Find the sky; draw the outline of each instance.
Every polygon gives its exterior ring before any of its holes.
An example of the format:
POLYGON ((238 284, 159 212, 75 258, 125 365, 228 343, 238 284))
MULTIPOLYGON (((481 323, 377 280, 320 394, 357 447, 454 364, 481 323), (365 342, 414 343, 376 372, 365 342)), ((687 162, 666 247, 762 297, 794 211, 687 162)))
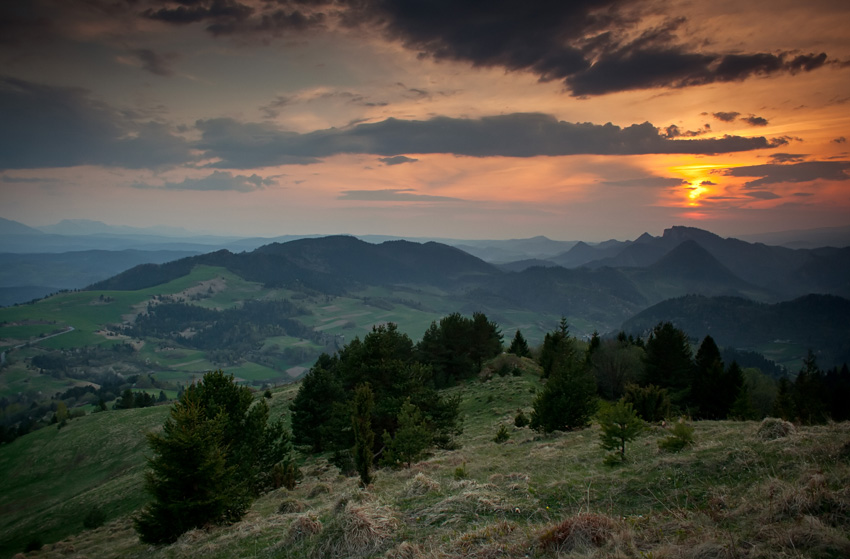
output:
POLYGON ((341 233, 476 239, 524 238, 541 235, 560 240, 634 239, 645 231, 656 236, 673 224, 700 227, 724 236, 850 225, 850 3, 845 0, 669 0, 3 0, 0 4, 0 216, 37 227, 68 219, 91 219, 115 225, 183 227, 193 231, 246 236, 341 233))

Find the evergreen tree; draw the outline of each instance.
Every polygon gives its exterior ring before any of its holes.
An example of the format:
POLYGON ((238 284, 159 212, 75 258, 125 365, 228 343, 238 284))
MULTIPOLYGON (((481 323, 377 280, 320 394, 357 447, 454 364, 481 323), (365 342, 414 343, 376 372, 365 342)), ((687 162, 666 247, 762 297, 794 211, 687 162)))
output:
POLYGON ((556 330, 545 335, 544 340, 539 359, 539 362, 543 370, 542 374, 543 378, 548 378, 551 374, 556 365, 557 361, 563 358, 567 353, 571 353, 575 351, 569 333, 568 325, 565 317, 562 317, 559 326, 556 330))
POLYGON ((751 391, 747 382, 744 382, 738 391, 736 398, 729 411, 728 417, 732 419, 743 420, 750 420, 758 418, 758 412, 755 408, 751 396, 751 391))
POLYGON ((356 388, 353 401, 352 420, 352 428, 354 436, 354 447, 353 451, 355 466, 364 487, 369 485, 372 481, 371 470, 373 459, 374 433, 372 429, 372 413, 374 406, 374 396, 369 384, 361 384, 356 388))
POLYGON ((775 417, 791 421, 796 419, 796 412, 793 394, 793 386, 787 377, 782 376, 779 380, 777 386, 777 393, 772 412, 775 417))
POLYGON ((805 424, 818 424, 825 423, 827 419, 827 414, 824 376, 818 367, 813 352, 809 350, 804 361, 804 365, 798 374, 793 385, 793 396, 796 419, 805 424))
POLYGON ((521 357, 530 357, 530 351, 527 342, 521 333, 519 329, 518 329, 507 352, 521 357))
POLYGON ((296 445, 309 445, 314 453, 328 449, 333 432, 329 430, 329 422, 334 415, 332 412, 334 404, 343 401, 346 396, 343 388, 335 373, 335 369, 338 364, 338 360, 323 353, 303 379, 293 402, 290 406, 293 438, 296 445))
POLYGON ((172 543, 184 532, 201 526, 238 520, 244 513, 249 503, 240 492, 236 491, 235 466, 227 466, 226 457, 227 450, 223 441, 226 419, 222 416, 208 418, 195 390, 186 391, 186 396, 175 404, 161 432, 148 434, 148 442, 155 455, 149 461, 150 471, 146 473, 146 487, 154 498, 153 502, 144 508, 134 523, 142 542, 154 544, 172 543))
POLYGON ((646 345, 646 351, 644 359, 644 372, 642 381, 643 385, 652 384, 669 390, 672 404, 681 405, 686 403, 691 382, 692 368, 692 353, 688 339, 684 332, 674 326, 669 322, 663 322, 654 328, 646 345))
POLYGON ((588 425, 590 418, 596 410, 596 387, 593 377, 587 369, 584 359, 578 357, 573 347, 574 340, 568 337, 558 343, 560 353, 552 357, 552 371, 543 389, 534 401, 530 424, 533 429, 544 432, 582 428, 588 425))
POLYGON ((151 470, 147 475, 147 487, 154 499, 136 520, 136 527, 143 541, 151 543, 166 543, 174 540, 184 531, 210 523, 232 522, 241 518, 251 501, 262 490, 273 485, 274 471, 283 464, 285 470, 289 465, 290 437, 280 421, 268 424, 269 412, 267 404, 262 400, 254 404, 250 390, 235 383, 232 375, 226 376, 220 371, 206 373, 200 383, 189 386, 174 405, 161 433, 153 433, 147 437, 155 456, 150 461, 151 470))
POLYGON ((740 399, 742 407, 738 410, 738 413, 752 414, 747 405, 749 394, 741 395, 746 390, 743 372, 737 362, 734 360, 724 372, 720 384, 719 389, 721 409, 721 418, 727 418, 731 415, 736 402, 740 399))
POLYGON ((621 400, 598 415, 601 431, 601 445, 606 450, 616 450, 620 455, 621 461, 625 461, 625 445, 639 435, 644 429, 643 421, 637 416, 631 404, 621 400))
POLYGON ((404 463, 409 469, 412 463, 421 459, 432 442, 432 435, 422 417, 421 411, 407 399, 402 406, 398 416, 398 427, 394 436, 386 431, 382 434, 385 447, 383 463, 391 466, 404 463))

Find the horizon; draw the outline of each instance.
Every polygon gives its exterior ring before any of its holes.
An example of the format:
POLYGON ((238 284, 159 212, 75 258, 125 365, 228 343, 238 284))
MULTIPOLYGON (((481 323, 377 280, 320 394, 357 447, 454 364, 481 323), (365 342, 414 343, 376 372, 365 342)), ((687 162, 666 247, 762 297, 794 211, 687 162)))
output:
MULTIPOLYGON (((340 233, 320 233, 288 232, 270 236, 248 235, 228 235, 211 231, 199 231, 167 225, 157 225, 138 227, 121 224, 107 223, 99 220, 79 219, 63 219, 57 222, 40 225, 28 224, 0 216, 0 219, 6 219, 45 233, 70 236, 75 233, 58 233, 42 230, 68 225, 84 224, 94 226, 103 226, 109 229, 129 229, 134 231, 122 234, 145 234, 167 238, 178 239, 184 237, 188 239, 203 237, 246 239, 255 238, 271 240, 282 237, 306 237, 351 236, 356 238, 373 237, 385 237, 427 242, 432 241, 467 241, 484 242, 488 241, 499 242, 520 241, 541 238, 554 242, 575 243, 584 242, 594 244, 598 244, 610 241, 631 242, 644 235, 655 237, 662 237, 666 231, 679 227, 699 229, 726 238, 746 240, 747 237, 757 237, 774 235, 778 236, 796 234, 832 232, 836 234, 850 233, 850 226, 842 227, 823 227, 778 231, 768 231, 747 235, 720 235, 713 231, 692 225, 673 224, 666 227, 658 234, 646 231, 628 238, 618 238, 610 237, 602 239, 575 238, 569 239, 554 239, 545 235, 535 235, 528 237, 495 238, 489 237, 467 237, 463 238, 431 236, 411 236, 367 233, 357 234, 344 232, 340 233), (168 230, 180 231, 180 235, 168 230)), ((96 233, 80 233, 85 236, 96 235, 96 233)), ((106 231, 106 235, 119 233, 106 231)), ((793 241, 800 241, 803 239, 793 239, 793 241)))
POLYGON ((415 9, 401 2, 214 0, 31 0, 0 3, 0 62, 0 186, 5 217, 38 228, 67 219, 83 219, 134 227, 177 227, 223 236, 262 237, 339 234, 482 240, 524 239, 540 235, 558 240, 632 239, 679 224, 730 237, 850 225, 848 84, 850 79, 850 4, 837 0, 817 0, 803 6, 789 0, 696 4, 680 0, 659 6, 644 0, 597 0, 580 4, 494 3, 484 12, 462 2, 432 2, 415 9))

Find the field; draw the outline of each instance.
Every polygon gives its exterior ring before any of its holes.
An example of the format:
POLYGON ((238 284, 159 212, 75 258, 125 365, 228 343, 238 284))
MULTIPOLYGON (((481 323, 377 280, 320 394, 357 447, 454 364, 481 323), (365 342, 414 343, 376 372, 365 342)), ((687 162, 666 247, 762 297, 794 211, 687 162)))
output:
MULTIPOLYGON (((334 351, 358 336, 362 338, 377 324, 393 322, 416 343, 432 323, 453 312, 471 315, 478 308, 463 308, 463 303, 436 289, 410 286, 368 287, 345 296, 334 296, 281 289, 265 289, 259 284, 246 281, 224 268, 197 266, 189 275, 155 287, 134 291, 89 291, 61 293, 33 303, 0 309, 0 349, 8 363, 0 382, 0 397, 13 398, 20 394, 35 398, 60 392, 89 379, 82 378, 52 378, 27 367, 28 360, 46 351, 87 347, 107 348, 131 342, 137 350, 132 354, 116 356, 116 366, 126 375, 138 373, 153 374, 158 380, 175 385, 188 383, 205 371, 221 368, 252 385, 281 385, 301 376, 323 351, 334 351), (150 304, 156 304, 163 298, 217 310, 234 308, 246 300, 290 300, 308 311, 296 319, 316 332, 312 339, 284 336, 267 337, 262 343, 258 354, 232 363, 216 362, 207 352, 156 339, 134 340, 122 335, 117 325, 130 322, 150 304)), ((539 344, 560 320, 559 316, 507 309, 488 312, 488 317, 501 326, 505 343, 509 343, 516 329, 521 329, 531 345, 539 344)), ((574 333, 584 332, 588 327, 579 318, 572 323, 574 333)))
MULTIPOLYGON (((145 452, 143 433, 160 425, 167 408, 110 412, 72 420, 65 429, 47 428, 0 448, 1 540, 4 553, 13 554, 37 533, 47 545, 31 557, 139 557, 170 558, 283 557, 488 558, 560 557, 593 558, 838 558, 850 555, 850 423, 800 428, 781 423, 710 421, 695 423, 695 445, 675 454, 661 451, 657 444, 669 431, 656 424, 627 447, 624 465, 604 465, 598 427, 544 436, 512 424, 518 408, 528 413, 540 380, 528 362, 520 376, 487 374, 449 390, 461 396, 465 427, 458 450, 441 450, 409 469, 377 471, 375 483, 362 490, 353 478, 345 478, 321 456, 300 458, 304 478, 293 491, 277 490, 262 496, 239 524, 189 532, 173 545, 154 549, 140 544, 132 529, 130 512, 145 500, 140 484, 145 452), (96 530, 83 531, 79 519, 93 503, 107 509, 109 522, 96 530), (508 427, 510 440, 498 445, 493 439, 500 425, 508 427)), ((274 390, 273 413, 284 413, 297 388, 292 385, 274 390)))

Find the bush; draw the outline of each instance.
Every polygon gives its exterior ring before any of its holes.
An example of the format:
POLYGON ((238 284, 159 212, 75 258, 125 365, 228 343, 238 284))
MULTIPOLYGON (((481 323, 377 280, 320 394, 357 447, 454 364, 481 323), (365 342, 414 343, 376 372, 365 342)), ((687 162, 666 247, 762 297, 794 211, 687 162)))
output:
POLYGON ((636 413, 645 421, 650 422, 659 422, 669 415, 670 411, 670 399, 668 391, 664 388, 660 388, 651 384, 645 387, 642 387, 635 384, 631 384, 626 387, 626 392, 624 396, 625 402, 632 404, 636 413))
POLYGON ((42 540, 41 540, 40 536, 36 535, 31 538, 27 543, 24 548, 24 553, 27 553, 40 550, 43 546, 42 540))
POLYGON ((276 464, 273 468, 272 473, 272 484, 273 488, 283 487, 289 490, 293 490, 296 486, 298 481, 302 478, 302 474, 299 468, 292 461, 287 461, 276 464))
POLYGON ((690 445, 694 444, 694 428, 682 419, 680 419, 671 427, 669 436, 657 443, 660 449, 671 452, 678 452, 690 445))
POLYGON ((456 467, 454 471, 454 479, 459 481, 468 477, 468 472, 465 460, 461 466, 456 467))
POLYGON ((514 420, 514 424, 517 428, 521 428, 525 427, 529 425, 530 421, 527 417, 522 410, 519 410, 514 420))
POLYGON ((510 436, 508 431, 504 424, 502 424, 499 429, 493 440, 497 443, 501 444, 509 440, 510 436))
POLYGON ((83 519, 83 527, 86 529, 94 529, 103 525, 107 520, 106 514, 103 510, 96 506, 90 509, 83 519))

